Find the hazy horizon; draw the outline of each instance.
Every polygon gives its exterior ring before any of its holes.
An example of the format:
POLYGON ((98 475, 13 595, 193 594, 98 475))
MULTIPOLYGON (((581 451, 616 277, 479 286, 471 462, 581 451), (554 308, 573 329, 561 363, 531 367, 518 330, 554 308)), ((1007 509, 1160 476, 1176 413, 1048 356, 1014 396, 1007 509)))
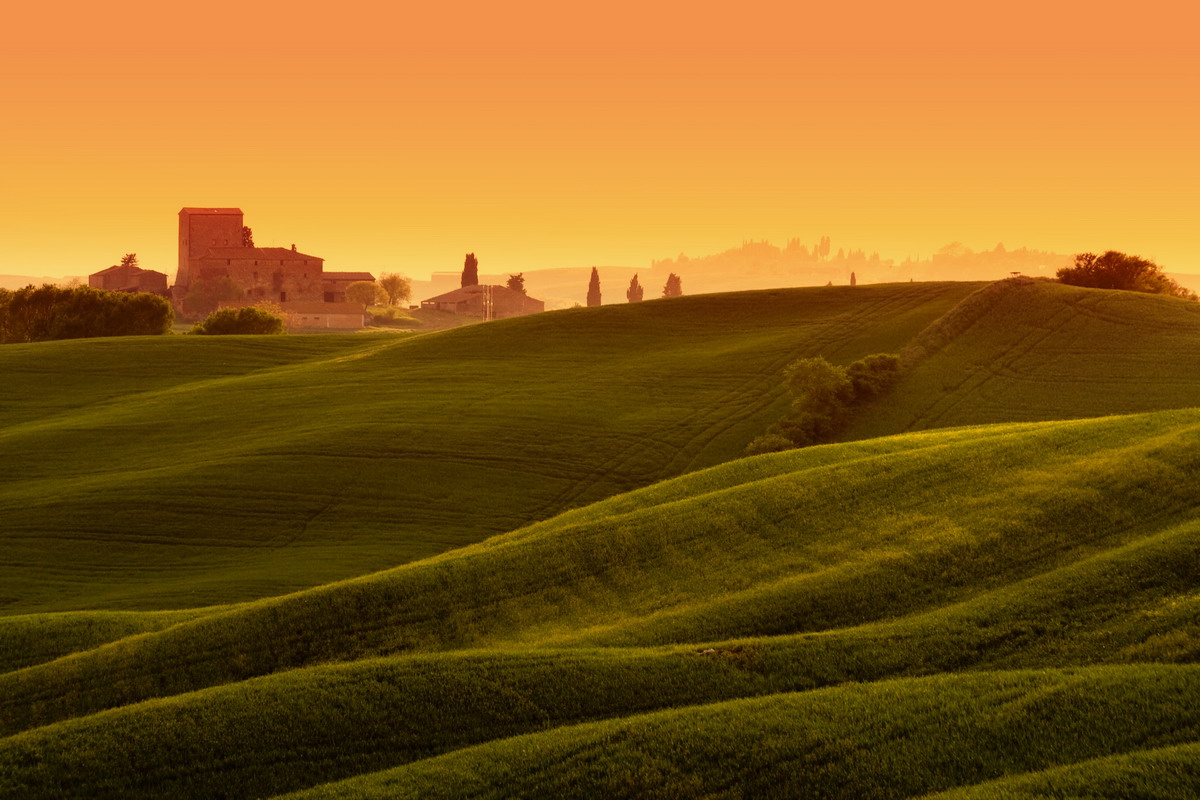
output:
POLYGON ((547 3, 414 9, 348 3, 332 16, 274 4, 249 7, 218 0, 195 13, 143 2, 74 7, 23 6, 13 10, 0 52, 0 81, 8 114, 0 138, 5 179, 0 274, 84 275, 137 251, 144 266, 172 273, 176 262, 176 212, 183 206, 240 206, 259 244, 290 246, 323 257, 329 270, 397 271, 414 276, 459 268, 465 251, 480 254, 482 270, 500 273, 586 265, 647 266, 651 260, 718 253, 740 242, 823 236, 896 259, 928 254, 957 239, 976 251, 1004 244, 1062 253, 1116 249, 1153 259, 1170 272, 1200 272, 1200 245, 1194 233, 1200 111, 1194 77, 1200 70, 1183 8, 1158 1, 1138 10, 1054 8, 1026 1, 991 10, 944 3, 816 9, 762 2, 732 10, 621 3, 575 9, 547 3))

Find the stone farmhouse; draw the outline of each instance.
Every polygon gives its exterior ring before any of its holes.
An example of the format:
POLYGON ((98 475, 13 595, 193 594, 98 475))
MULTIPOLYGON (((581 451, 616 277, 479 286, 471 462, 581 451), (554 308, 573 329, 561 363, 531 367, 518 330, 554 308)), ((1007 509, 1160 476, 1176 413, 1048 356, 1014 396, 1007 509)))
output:
POLYGON ((522 293, 499 285, 470 285, 421 301, 421 308, 442 311, 489 320, 520 316, 545 311, 545 303, 522 293))
MULTIPOLYGON (((324 270, 324 259, 298 251, 296 247, 249 247, 243 245, 243 212, 236 208, 204 208, 184 207, 179 213, 179 256, 176 280, 172 291, 175 302, 180 306, 195 281, 229 279, 243 291, 245 302, 271 301, 290 312, 289 304, 304 303, 307 310, 313 303, 345 303, 345 287, 358 280, 375 281, 374 276, 365 272, 332 272, 324 270)), ((330 327, 351 327, 348 323, 330 327)), ((334 315, 339 320, 346 315, 334 315)))
POLYGON ((153 293, 163 296, 168 296, 167 274, 161 272, 139 268, 135 266, 115 265, 88 276, 89 286, 106 291, 135 292, 153 293))

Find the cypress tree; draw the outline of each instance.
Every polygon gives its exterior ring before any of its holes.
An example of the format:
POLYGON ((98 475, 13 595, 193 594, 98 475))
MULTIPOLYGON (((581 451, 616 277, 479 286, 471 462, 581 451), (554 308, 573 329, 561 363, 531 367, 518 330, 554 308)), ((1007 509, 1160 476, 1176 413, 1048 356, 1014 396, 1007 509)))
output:
POLYGON ((593 266, 588 288, 587 297, 587 307, 601 306, 601 297, 600 282, 597 268, 593 266))
POLYGON ((467 253, 465 259, 464 268, 462 273, 461 286, 464 287, 478 285, 478 263, 477 259, 473 253, 467 253))

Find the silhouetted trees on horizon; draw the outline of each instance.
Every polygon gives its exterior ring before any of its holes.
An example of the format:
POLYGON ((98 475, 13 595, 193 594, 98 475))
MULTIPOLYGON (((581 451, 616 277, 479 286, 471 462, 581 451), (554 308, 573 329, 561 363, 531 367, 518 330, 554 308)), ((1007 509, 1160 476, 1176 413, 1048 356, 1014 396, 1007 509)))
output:
POLYGON ((524 281, 523 272, 521 273, 509 274, 506 284, 507 288, 521 293, 522 294, 527 294, 524 281))

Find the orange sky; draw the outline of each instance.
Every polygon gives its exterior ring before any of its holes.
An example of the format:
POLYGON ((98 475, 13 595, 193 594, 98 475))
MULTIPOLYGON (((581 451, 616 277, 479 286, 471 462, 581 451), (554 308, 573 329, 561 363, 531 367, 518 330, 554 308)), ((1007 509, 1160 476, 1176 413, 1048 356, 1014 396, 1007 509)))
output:
POLYGON ((890 257, 926 254, 955 239, 979 250, 1003 243, 1064 252, 1115 248, 1153 258, 1170 271, 1200 272, 1200 62, 1189 4, 1178 2, 1105 3, 1009 2, 984 10, 962 2, 843 3, 838 10, 804 8, 802 3, 504 3, 448 5, 439 10, 370 3, 116 2, 39 4, 8 12, 0 38, 0 205, 0 273, 80 276, 112 264, 130 250, 147 266, 174 274, 177 211, 183 206, 239 206, 261 245, 291 245, 325 258, 327 268, 426 274, 461 268, 463 253, 474 250, 484 273, 594 264, 644 266, 653 258, 719 252, 747 240, 832 237, 835 246, 864 247, 890 257))

